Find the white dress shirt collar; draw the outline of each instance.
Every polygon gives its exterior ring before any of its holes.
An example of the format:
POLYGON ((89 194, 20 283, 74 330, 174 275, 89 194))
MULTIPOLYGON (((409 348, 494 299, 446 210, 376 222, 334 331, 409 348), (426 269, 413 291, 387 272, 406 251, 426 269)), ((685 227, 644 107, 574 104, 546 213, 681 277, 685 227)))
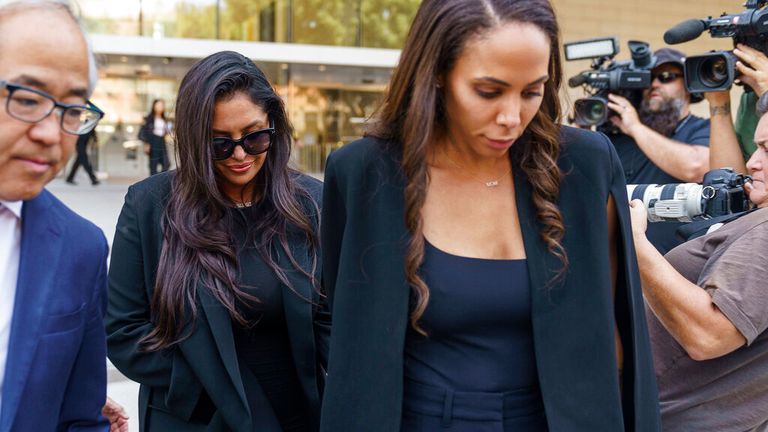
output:
POLYGON ((18 219, 21 219, 21 213, 23 201, 10 201, 0 200, 0 205, 11 211, 18 219))

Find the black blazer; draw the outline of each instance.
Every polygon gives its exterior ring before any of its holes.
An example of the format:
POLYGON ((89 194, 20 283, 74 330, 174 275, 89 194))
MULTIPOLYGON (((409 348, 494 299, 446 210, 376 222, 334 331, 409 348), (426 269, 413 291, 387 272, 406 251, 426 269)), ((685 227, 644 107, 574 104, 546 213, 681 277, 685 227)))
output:
MULTIPOLYGON (((150 319, 150 306, 161 247, 161 218, 170 195, 173 171, 151 177, 129 188, 117 225, 109 274, 109 299, 106 322, 109 358, 118 369, 129 378, 141 384, 139 397, 140 429, 156 431, 281 431, 270 404, 257 382, 243 382, 248 377, 241 374, 235 349, 230 316, 225 308, 203 286, 198 289, 198 320, 190 337, 171 349, 152 353, 138 352, 136 343, 154 327, 150 319), (217 408, 208 426, 194 422, 201 413, 196 410, 199 400, 208 397, 217 408), (249 404, 260 406, 258 412, 250 412, 249 404)), ((330 317, 325 308, 314 306, 286 289, 283 299, 294 364, 314 421, 319 424, 319 412, 330 325, 330 317)), ((306 298, 314 298, 316 304, 323 304, 307 279, 299 274, 279 251, 275 251, 295 290, 306 298)), ((296 241, 291 245, 296 260, 308 271, 312 270, 307 247, 302 241, 296 241)), ((301 174, 296 180, 307 188, 315 200, 320 198, 321 182, 301 174)), ((308 214, 317 228, 318 216, 305 202, 308 214)))
MULTIPOLYGON (((532 316, 537 366, 549 429, 553 431, 656 431, 660 428, 657 393, 635 254, 632 241, 623 171, 615 152, 606 136, 563 126, 561 132, 562 152, 558 162, 564 174, 558 202, 566 228, 563 244, 571 261, 565 280, 549 288, 544 287, 562 264, 545 249, 532 202, 530 183, 537 180, 525 177, 517 165, 517 153, 525 141, 514 144, 512 155, 517 204, 526 251, 532 298, 532 316), (609 193, 614 196, 619 216, 619 266, 615 305, 612 299, 606 209, 609 193), (621 396, 615 354, 614 323, 618 324, 624 347, 624 401, 621 396)), ((323 242, 324 287, 328 292, 334 318, 329 369, 322 411, 321 431, 399 432, 400 428, 403 385, 404 344, 409 308, 409 288, 404 275, 404 257, 409 236, 404 223, 404 179, 400 167, 398 146, 368 137, 336 150, 329 159, 325 174, 322 238, 323 242)))

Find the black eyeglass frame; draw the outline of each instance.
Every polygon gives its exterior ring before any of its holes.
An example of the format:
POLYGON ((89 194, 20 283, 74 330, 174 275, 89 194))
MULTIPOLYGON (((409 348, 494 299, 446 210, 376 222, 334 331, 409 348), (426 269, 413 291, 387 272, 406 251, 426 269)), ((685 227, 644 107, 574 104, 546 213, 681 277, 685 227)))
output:
POLYGON ((276 133, 274 122, 270 120, 268 128, 261 129, 250 132, 244 135, 240 139, 236 140, 225 137, 214 137, 212 140, 211 156, 214 161, 218 161, 225 160, 231 157, 237 146, 241 146, 246 153, 253 156, 259 155, 267 152, 271 147, 273 142, 273 138, 276 133), (245 141, 251 137, 263 133, 267 133, 269 136, 269 142, 266 148, 257 152, 250 152, 248 148, 245 144, 245 141), (217 145, 217 141, 227 143, 229 146, 225 156, 223 157, 216 157, 216 153, 214 149, 217 145))
POLYGON ((104 112, 89 100, 86 100, 86 105, 76 104, 66 104, 58 102, 54 97, 47 93, 36 89, 21 85, 13 84, 0 79, 0 86, 8 90, 8 94, 6 97, 5 109, 9 116, 20 121, 31 124, 39 123, 49 116, 54 110, 58 108, 62 111, 59 119, 61 130, 72 135, 85 135, 91 132, 105 115, 104 112), (53 105, 50 110, 38 119, 33 121, 19 117, 13 113, 9 106, 11 102, 13 94, 18 90, 29 91, 53 102, 53 105), (73 132, 65 127, 64 122, 66 111, 70 109, 79 109, 88 111, 97 114, 98 118, 86 129, 73 132))
POLYGON ((651 82, 658 79, 660 83, 665 84, 675 81, 676 79, 684 77, 684 74, 682 73, 668 71, 664 71, 656 74, 651 74, 651 82))

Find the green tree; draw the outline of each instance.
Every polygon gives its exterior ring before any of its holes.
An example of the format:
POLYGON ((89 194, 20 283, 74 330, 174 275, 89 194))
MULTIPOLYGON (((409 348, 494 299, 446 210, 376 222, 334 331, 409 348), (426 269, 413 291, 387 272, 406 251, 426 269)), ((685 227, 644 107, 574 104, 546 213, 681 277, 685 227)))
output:
POLYGON ((367 47, 401 49, 404 42, 412 20, 420 4, 420 0, 365 0, 362 5, 363 27, 362 45, 367 47))

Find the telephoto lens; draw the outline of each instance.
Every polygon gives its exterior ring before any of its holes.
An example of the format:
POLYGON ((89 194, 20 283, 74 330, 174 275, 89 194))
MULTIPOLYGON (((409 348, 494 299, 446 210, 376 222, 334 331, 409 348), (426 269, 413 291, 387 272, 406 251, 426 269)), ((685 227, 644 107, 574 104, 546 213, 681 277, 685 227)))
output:
POLYGON ((668 184, 664 185, 652 184, 627 185, 627 193, 630 200, 638 199, 643 202, 648 211, 648 222, 654 222, 669 221, 690 222, 705 212, 705 200, 702 194, 703 185, 694 183, 681 183, 679 184, 668 184))

